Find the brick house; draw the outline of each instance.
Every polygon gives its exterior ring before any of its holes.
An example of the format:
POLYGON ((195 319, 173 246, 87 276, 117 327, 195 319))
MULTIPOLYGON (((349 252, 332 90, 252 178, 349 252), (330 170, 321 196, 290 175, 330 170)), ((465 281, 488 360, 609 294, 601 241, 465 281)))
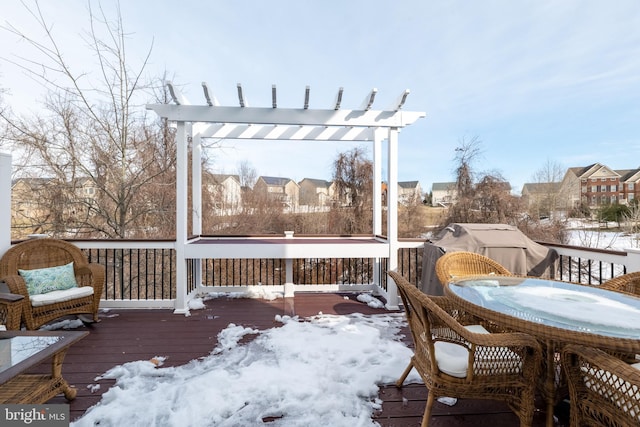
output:
POLYGON ((561 191, 563 195, 564 207, 569 208, 577 207, 581 203, 592 208, 613 203, 627 204, 632 200, 640 196, 640 169, 622 170, 614 170, 605 165, 597 163, 588 166, 568 168, 561 184, 561 191))

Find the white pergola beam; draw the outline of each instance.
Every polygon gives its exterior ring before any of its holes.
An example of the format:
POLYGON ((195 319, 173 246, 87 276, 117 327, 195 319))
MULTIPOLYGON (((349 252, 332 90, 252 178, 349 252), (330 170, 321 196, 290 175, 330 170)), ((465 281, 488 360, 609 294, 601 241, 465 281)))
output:
POLYGON ((408 88, 406 90, 402 92, 394 104, 390 109, 394 111, 399 111, 402 107, 406 101, 407 98, 410 92, 408 88))
POLYGON ((171 81, 166 81, 166 85, 169 91, 169 93, 173 101, 176 105, 187 105, 189 104, 185 97, 176 89, 171 81))
POLYGON ((306 86, 305 91, 303 108, 306 110, 310 109, 309 108, 310 90, 310 86, 306 86))
POLYGON ((364 100, 360 109, 365 111, 369 111, 371 108, 375 99, 375 97, 377 93, 377 88, 373 88, 371 91, 364 100))
POLYGON ((393 127, 400 128, 410 125, 419 119, 425 116, 424 112, 364 110, 342 110, 296 109, 249 107, 216 107, 187 105, 153 104, 146 107, 162 117, 175 121, 201 122, 210 123, 292 125, 367 127, 393 127))
POLYGON ((276 86, 274 83, 272 86, 272 108, 277 108, 277 93, 276 86))
POLYGON ((334 105, 335 105, 334 110, 339 110, 341 105, 343 93, 343 87, 340 87, 336 96, 336 99, 334 105))
POLYGON ((218 101, 215 96, 211 94, 211 91, 210 91, 206 82, 202 82, 202 86, 207 105, 212 106, 218 106, 220 105, 218 101))
POLYGON ((327 127, 276 126, 270 125, 243 125, 215 124, 207 127, 198 134, 201 138, 230 139, 236 139, 240 140, 247 139, 256 140, 260 139, 269 140, 282 140, 305 141, 309 140, 332 141, 369 141, 373 140, 373 128, 327 127))
POLYGON ((237 90, 239 102, 240 107, 243 108, 248 106, 248 104, 245 99, 241 83, 238 83, 237 86, 237 90))

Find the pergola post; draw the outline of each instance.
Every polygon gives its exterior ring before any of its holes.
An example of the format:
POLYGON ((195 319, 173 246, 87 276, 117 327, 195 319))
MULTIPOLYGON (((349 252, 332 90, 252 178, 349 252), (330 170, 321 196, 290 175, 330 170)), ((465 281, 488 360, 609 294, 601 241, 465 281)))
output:
MULTIPOLYGON (((388 135, 388 173, 389 177, 387 199, 387 235, 389 247, 388 269, 391 271, 396 270, 398 266, 398 252, 399 248, 398 241, 398 224, 397 224, 398 210, 398 128, 389 128, 388 135)), ((399 303, 396 285, 393 280, 387 280, 387 309, 398 309, 399 303)))
MULTIPOLYGON (((201 161, 202 157, 202 141, 201 132, 202 124, 197 123, 193 125, 192 134, 192 160, 191 164, 192 174, 192 210, 191 214, 192 218, 192 235, 198 235, 202 234, 202 214, 203 210, 202 201, 202 165, 201 161)), ((202 286, 202 259, 193 259, 193 279, 197 287, 202 286)))
POLYGON ((176 245, 175 249, 176 253, 176 297, 174 309, 174 313, 179 314, 184 314, 188 311, 187 306, 187 267, 184 248, 188 238, 188 197, 187 193, 188 189, 188 139, 190 135, 191 125, 183 121, 177 122, 176 143, 177 150, 176 167, 176 245))
MULTIPOLYGON (((374 131, 373 154, 373 227, 373 234, 377 236, 382 235, 382 141, 386 136, 384 130, 379 128, 374 131)), ((374 258, 374 264, 373 277, 374 283, 378 284, 382 283, 381 272, 381 258, 374 258)))
POLYGON ((4 204, 10 208, 0 210, 0 253, 3 253, 11 247, 11 186, 12 164, 12 155, 5 153, 0 153, 0 195, 1 196, 4 204))

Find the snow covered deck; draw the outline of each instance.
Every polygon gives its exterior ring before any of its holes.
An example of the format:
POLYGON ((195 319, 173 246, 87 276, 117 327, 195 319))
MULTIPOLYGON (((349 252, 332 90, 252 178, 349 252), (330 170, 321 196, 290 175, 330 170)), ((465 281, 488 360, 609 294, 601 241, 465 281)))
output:
MULTIPOLYGON (((77 420, 87 409, 100 401, 102 395, 114 384, 114 380, 104 379, 99 381, 95 378, 116 366, 135 361, 148 361, 157 356, 166 356, 163 367, 178 367, 190 361, 208 356, 218 343, 218 333, 231 324, 262 330, 283 326, 275 317, 281 315, 297 315, 302 318, 317 315, 318 313, 348 315, 353 313, 374 314, 390 314, 387 310, 374 308, 356 300, 355 295, 319 293, 296 293, 294 298, 280 298, 273 300, 216 298, 205 302, 206 308, 192 311, 189 317, 174 315, 172 310, 112 310, 101 314, 102 322, 88 328, 90 335, 69 349, 63 368, 63 376, 78 389, 78 397, 70 403, 71 421, 77 420)), ((505 405, 489 401, 471 400, 461 400, 454 406, 435 403, 432 426, 448 426, 452 427, 485 425, 518 426, 518 419, 505 405)), ((382 410, 374 414, 373 421, 383 426, 419 426, 424 409, 427 393, 423 384, 411 384, 398 391, 393 385, 381 387, 378 396, 383 401, 382 410)), ((314 403, 321 406, 340 399, 341 391, 336 389, 334 393, 314 403)), ((197 412, 199 396, 185 395, 186 403, 197 412)), ((534 426, 544 426, 544 414, 536 413, 534 426)), ((263 417, 263 425, 278 424, 278 417, 263 417)), ((67 403, 61 395, 48 403, 67 403)), ((404 329, 404 342, 410 343, 410 333, 404 329)), ((220 385, 213 382, 210 386, 212 394, 220 385)), ((51 365, 40 365, 39 370, 49 370, 51 365)), ((405 366, 404 360, 398 368, 399 373, 405 366)), ((176 390, 173 396, 180 396, 181 390, 176 390)), ((251 340, 249 335, 240 342, 251 340)), ((144 407, 152 408, 147 401, 144 407)), ((208 396, 200 396, 202 402, 208 396)))

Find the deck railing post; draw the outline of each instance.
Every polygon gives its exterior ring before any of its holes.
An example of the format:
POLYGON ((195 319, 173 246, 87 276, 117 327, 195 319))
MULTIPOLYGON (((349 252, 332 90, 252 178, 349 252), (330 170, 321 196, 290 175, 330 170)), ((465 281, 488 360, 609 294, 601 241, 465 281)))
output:
POLYGON ((628 261, 626 265, 628 274, 630 272, 640 271, 640 248, 631 248, 626 250, 628 258, 628 261))

